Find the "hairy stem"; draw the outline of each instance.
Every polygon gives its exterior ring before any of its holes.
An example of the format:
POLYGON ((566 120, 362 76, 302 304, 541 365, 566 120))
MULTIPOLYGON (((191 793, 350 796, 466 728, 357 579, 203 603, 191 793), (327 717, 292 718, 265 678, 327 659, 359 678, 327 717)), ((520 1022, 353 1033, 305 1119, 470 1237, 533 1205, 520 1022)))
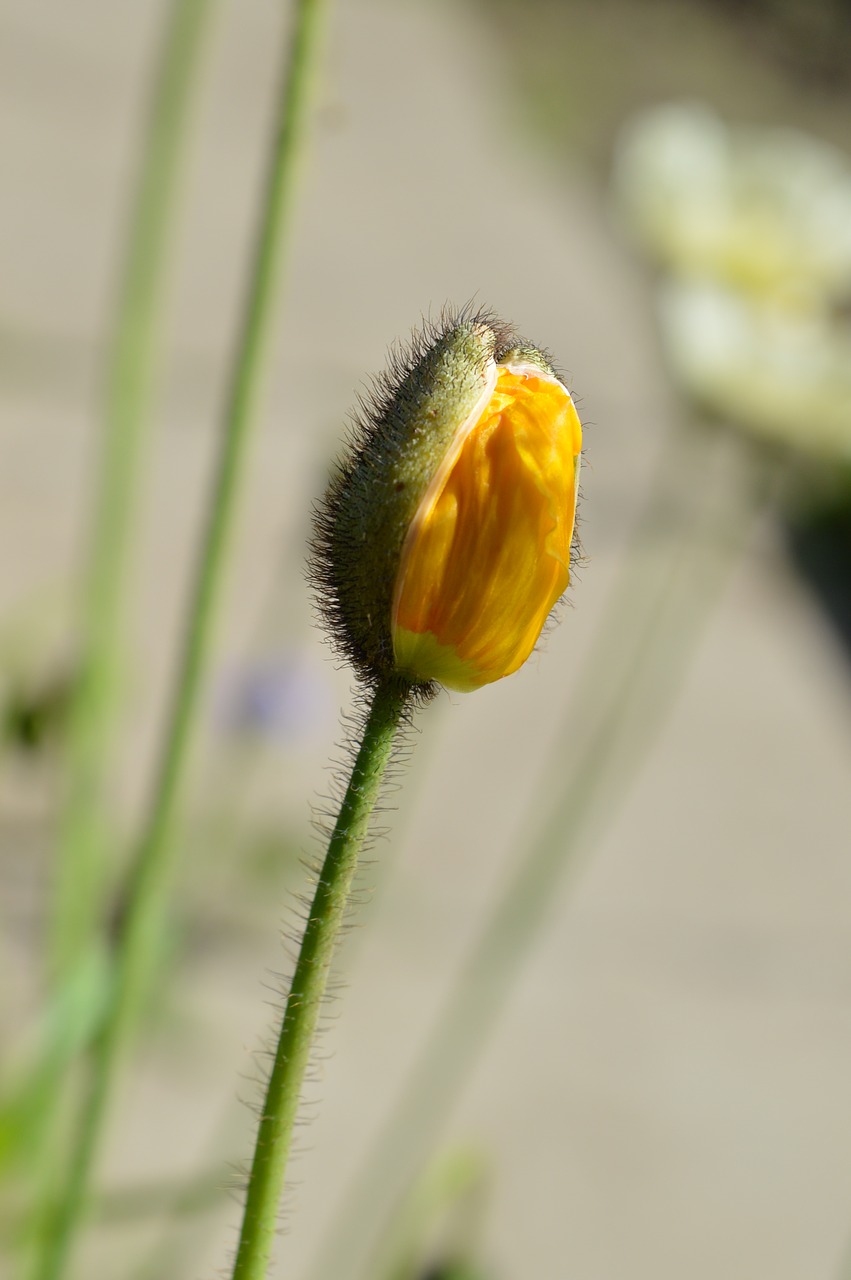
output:
POLYGON ((362 741, 316 887, 288 997, 259 1124, 250 1175, 239 1246, 233 1269, 233 1280, 265 1280, 276 1231, 294 1122, 329 970, 344 915, 361 848, 391 752, 393 741, 406 707, 409 693, 407 687, 390 683, 377 689, 367 718, 362 741))
POLYGON ((115 935, 115 973, 105 1012, 94 1046, 88 1091, 82 1109, 62 1192, 51 1213, 36 1271, 37 1280, 59 1280, 66 1267, 71 1244, 83 1217, 91 1171, 118 1059, 150 972, 168 886, 173 833, 210 650, 215 610, 221 590, 236 499, 257 398, 260 374, 281 273, 284 238, 293 191, 295 163, 303 126, 318 26, 319 0, 298 0, 289 52, 281 79, 275 115, 276 125, 244 311, 221 430, 221 447, 196 574, 165 740, 143 831, 120 904, 115 935))

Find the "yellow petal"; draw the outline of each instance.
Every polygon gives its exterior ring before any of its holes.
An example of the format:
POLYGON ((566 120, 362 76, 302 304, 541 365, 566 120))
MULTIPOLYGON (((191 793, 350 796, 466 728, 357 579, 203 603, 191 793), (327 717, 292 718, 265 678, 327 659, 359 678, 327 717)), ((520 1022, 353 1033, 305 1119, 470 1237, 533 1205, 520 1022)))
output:
POLYGON ((407 534, 395 588, 392 626, 394 653, 398 669, 418 681, 436 680, 459 691, 473 689, 514 672, 528 657, 553 606, 568 584, 582 428, 571 399, 562 384, 533 365, 499 366, 494 393, 476 421, 465 424, 424 497, 407 534))

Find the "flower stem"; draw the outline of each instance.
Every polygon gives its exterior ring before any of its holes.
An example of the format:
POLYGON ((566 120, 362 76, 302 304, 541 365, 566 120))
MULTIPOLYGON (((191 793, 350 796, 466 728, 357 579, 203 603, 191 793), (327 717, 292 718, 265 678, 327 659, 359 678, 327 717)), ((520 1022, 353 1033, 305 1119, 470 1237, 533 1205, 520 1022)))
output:
POLYGON ((92 532, 86 598, 83 664, 71 722, 68 795, 62 823, 53 910, 52 969, 61 981, 66 978, 99 929, 108 881, 104 874, 103 800, 121 643, 120 616, 126 578, 126 564, 138 487, 139 465, 154 378, 157 323, 166 275, 167 251, 192 91, 201 59, 199 55, 212 7, 210 0, 177 0, 171 7, 154 89, 138 189, 131 222, 113 337, 105 374, 101 467, 92 532))
POLYGON ((42 1048, 33 1074, 37 1102, 27 1134, 27 1148, 34 1167, 36 1218, 40 1226, 50 1217, 55 1194, 57 1133, 70 1061, 78 1054, 98 1016, 99 975, 106 967, 102 925, 110 881, 106 842, 106 799, 118 690, 125 583, 156 364, 158 319, 161 313, 191 103, 214 6, 211 0, 175 0, 170 4, 151 95, 148 120, 104 376, 100 456, 83 605, 80 673, 72 704, 68 738, 66 790, 59 825, 48 946, 55 1034, 42 1048))
POLYGON ((271 1073, 260 1118, 248 1186, 241 1235, 232 1280, 264 1280, 276 1234, 280 1201, 299 1099, 334 949, 340 932, 359 855, 379 793, 394 739, 409 702, 410 687, 392 681, 377 688, 365 725, 363 738, 317 883, 285 1009, 271 1073))
POLYGON ((291 201, 298 146, 302 134, 317 35, 320 0, 300 0, 275 112, 276 126, 244 312, 223 420, 221 447, 195 579, 166 736, 147 817, 121 900, 115 930, 115 973, 103 1019, 93 1047, 90 1077, 61 1193, 49 1217, 35 1271, 36 1280, 59 1280, 66 1267, 71 1243, 83 1217, 93 1162, 119 1055, 150 974, 168 883, 173 833, 209 654, 215 608, 220 594, 235 505, 282 266, 283 244, 291 201))
POLYGON ((395 683, 378 686, 367 717, 361 744, 317 882, 289 993, 258 1127, 232 1280, 264 1280, 274 1242, 293 1128, 319 1012, 361 848, 379 792, 394 740, 410 698, 410 688, 395 683))

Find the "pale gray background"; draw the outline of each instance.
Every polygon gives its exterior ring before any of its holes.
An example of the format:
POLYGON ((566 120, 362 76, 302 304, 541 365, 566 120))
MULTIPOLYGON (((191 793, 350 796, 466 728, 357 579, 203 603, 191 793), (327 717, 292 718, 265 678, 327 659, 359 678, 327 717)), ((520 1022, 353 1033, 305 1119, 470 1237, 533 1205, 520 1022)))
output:
MULTIPOLYGON (((761 522, 730 581, 665 731, 582 867, 558 895, 490 1046, 447 1126, 447 1137, 480 1143, 495 1165, 482 1251, 498 1276, 591 1280, 836 1280, 851 1223, 851 867, 848 845, 851 706, 847 666, 825 621, 788 567, 772 524, 761 522)), ((348 948, 348 987, 330 1032, 316 1118, 306 1133, 279 1274, 299 1276, 421 1040, 484 911, 523 848, 519 825, 633 528, 645 485, 679 410, 658 363, 645 279, 613 232, 597 186, 524 141, 501 42, 482 8, 355 0, 332 6, 315 125, 294 224, 289 278, 260 428, 252 448, 212 687, 256 640, 264 603, 280 578, 275 628, 264 647, 285 647, 315 695, 315 715, 298 740, 261 755, 248 806, 254 819, 306 828, 307 800, 326 787, 326 765, 351 685, 313 632, 300 562, 309 509, 359 382, 423 313, 476 295, 554 351, 569 373, 589 425, 583 537, 589 562, 560 626, 519 676, 473 696, 445 695, 422 721, 409 806, 399 817, 400 842, 379 846, 381 894, 348 948)), ((79 0, 72 5, 6 0, 2 9, 0 323, 6 335, 0 406, 0 619, 33 660, 55 654, 69 619, 96 439, 96 379, 162 5, 79 0)), ((199 106, 165 337, 168 357, 149 456, 130 627, 127 708, 117 784, 128 830, 144 795, 212 453, 212 428, 235 319, 281 33, 281 5, 266 0, 222 5, 199 106)), ((253 1048, 270 1030, 263 967, 283 968, 276 931, 286 898, 281 884, 241 930, 209 931, 176 964, 171 1033, 156 1039, 120 1087, 103 1177, 115 1183, 204 1171, 215 1158, 247 1155, 252 1119, 236 1102, 253 1048), (209 1145, 224 1113, 228 1140, 209 1145)), ((7 831, 2 854, 10 916, 0 938, 7 1042, 32 1014, 46 864, 21 866, 23 833, 50 812, 50 785, 10 766, 1 784, 7 831)), ((238 1209, 228 1203, 208 1220, 187 1276, 213 1275, 232 1244, 238 1209)), ((222 769, 212 690, 188 815, 203 813, 222 769)), ((80 1275, 130 1275, 121 1233, 105 1232, 89 1247, 80 1275)), ((190 866, 213 904, 237 873, 219 866, 214 844, 190 866)))

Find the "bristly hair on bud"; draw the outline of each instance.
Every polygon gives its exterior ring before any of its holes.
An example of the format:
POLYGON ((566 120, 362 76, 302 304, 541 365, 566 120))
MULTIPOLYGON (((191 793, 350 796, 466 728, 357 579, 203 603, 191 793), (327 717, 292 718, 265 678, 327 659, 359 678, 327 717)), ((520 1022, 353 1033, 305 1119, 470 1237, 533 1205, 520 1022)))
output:
POLYGON ((436 324, 425 323, 406 347, 392 348, 388 370, 376 378, 353 419, 348 446, 315 513, 308 568, 319 610, 334 645, 368 686, 397 681, 425 699, 440 685, 470 690, 515 671, 530 654, 548 614, 568 583, 582 429, 569 394, 545 355, 490 312, 467 307, 459 311, 444 310, 436 324))

